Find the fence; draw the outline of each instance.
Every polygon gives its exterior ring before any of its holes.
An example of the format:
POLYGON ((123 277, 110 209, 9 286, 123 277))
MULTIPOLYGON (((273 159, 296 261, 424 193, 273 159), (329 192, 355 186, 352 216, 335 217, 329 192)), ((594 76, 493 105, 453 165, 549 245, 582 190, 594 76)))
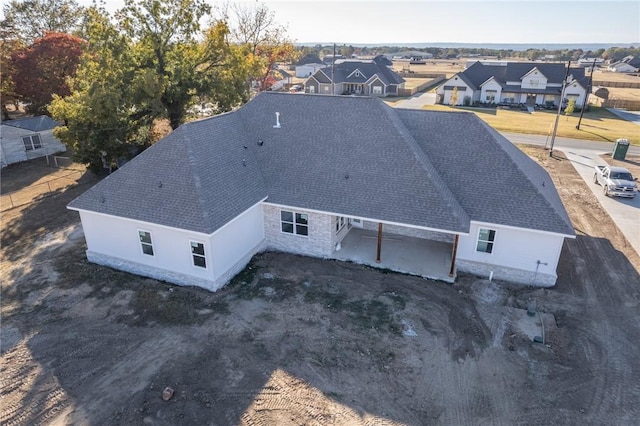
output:
POLYGON ((8 210, 17 207, 32 203, 38 197, 45 196, 71 185, 77 184, 78 179, 86 172, 82 170, 61 168, 70 172, 69 173, 49 180, 45 182, 37 184, 32 184, 22 189, 0 195, 0 211, 8 210))
POLYGON ((591 85, 594 87, 601 86, 601 87, 624 88, 631 88, 640 89, 640 82, 631 82, 609 81, 598 81, 594 80, 591 85))
POLYGON ((609 99, 602 101, 601 106, 608 108, 617 108, 629 110, 634 111, 640 111, 640 101, 636 100, 618 99, 609 99))
POLYGON ((417 93, 417 92, 421 92, 436 86, 446 79, 443 77, 438 77, 427 81, 417 86, 410 88, 404 88, 398 90, 398 96, 411 96, 417 93))

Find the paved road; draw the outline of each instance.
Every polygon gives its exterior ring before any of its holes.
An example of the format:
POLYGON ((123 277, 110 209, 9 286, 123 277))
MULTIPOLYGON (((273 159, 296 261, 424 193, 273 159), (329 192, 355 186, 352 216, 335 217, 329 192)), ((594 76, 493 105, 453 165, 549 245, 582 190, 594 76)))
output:
MULTIPOLYGON (((597 185, 593 182, 594 170, 595 165, 607 165, 599 156, 604 153, 612 153, 614 143, 596 142, 564 138, 556 138, 554 148, 563 152, 572 163, 577 171, 583 178, 588 186, 636 251, 640 255, 640 195, 633 199, 605 197, 601 186, 597 185)), ((514 143, 521 143, 543 146, 548 142, 545 136, 503 133, 503 135, 514 143)), ((631 146, 627 152, 631 155, 640 155, 640 147, 631 146)))

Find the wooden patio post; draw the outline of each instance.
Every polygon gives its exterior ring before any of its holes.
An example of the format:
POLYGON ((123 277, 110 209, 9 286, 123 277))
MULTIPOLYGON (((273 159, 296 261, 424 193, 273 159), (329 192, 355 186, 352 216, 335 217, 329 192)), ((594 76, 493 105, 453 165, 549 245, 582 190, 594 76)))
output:
POLYGON ((450 269, 449 274, 450 277, 453 277, 455 272, 455 264, 457 252, 459 236, 460 235, 456 234, 454 240, 453 248, 452 253, 452 257, 450 269))
POLYGON ((380 263, 381 261, 381 254, 382 234, 382 223, 378 223, 378 231, 377 250, 376 263, 380 263))

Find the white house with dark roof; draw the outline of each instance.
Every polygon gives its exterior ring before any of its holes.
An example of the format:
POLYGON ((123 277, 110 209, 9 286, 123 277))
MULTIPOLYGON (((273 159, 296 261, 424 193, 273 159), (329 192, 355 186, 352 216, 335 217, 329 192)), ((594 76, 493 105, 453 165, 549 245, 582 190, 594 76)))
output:
MULTIPOLYGON (((566 72, 566 64, 558 63, 534 62, 508 62, 486 63, 478 61, 462 72, 456 74, 441 85, 437 91, 442 103, 450 106, 453 93, 457 90, 457 96, 456 105, 469 105, 478 103, 495 104, 524 104, 530 106, 538 105, 545 106, 559 106, 563 80, 566 72)), ((584 67, 570 68, 571 83, 566 86, 563 102, 574 100, 577 107, 581 107, 585 101, 588 84, 588 79, 585 75, 584 67)))
POLYGON ((305 93, 329 95, 334 94, 348 94, 383 97, 398 94, 398 90, 404 88, 404 78, 390 68, 390 63, 384 56, 378 56, 371 60, 338 60, 334 65, 319 69, 304 81, 305 93))
POLYGON ((474 114, 395 109, 376 98, 262 93, 236 111, 183 125, 70 203, 69 208, 79 212, 87 244, 87 256, 90 261, 166 281, 217 290, 244 268, 254 254, 268 249, 310 256, 352 261, 451 282, 459 271, 540 286, 552 286, 556 280, 556 269, 564 239, 576 235, 548 173, 474 114))
POLYGON ((30 117, 5 121, 2 121, 0 131, 0 164, 4 167, 11 164, 66 151, 66 146, 58 139, 54 137, 52 132, 54 128, 61 125, 49 117, 43 116, 30 117))

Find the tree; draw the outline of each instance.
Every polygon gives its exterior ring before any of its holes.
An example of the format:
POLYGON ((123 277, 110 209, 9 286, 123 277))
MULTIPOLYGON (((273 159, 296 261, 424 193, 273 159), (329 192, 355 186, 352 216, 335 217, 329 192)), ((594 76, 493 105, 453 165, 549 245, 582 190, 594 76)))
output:
POLYGON ((268 84, 270 73, 277 62, 292 61, 297 58, 298 52, 286 33, 286 28, 275 21, 275 14, 263 4, 259 3, 255 6, 251 7, 244 4, 236 4, 231 7, 231 18, 225 10, 223 16, 225 21, 232 21, 236 24, 231 27, 231 40, 246 49, 249 74, 247 91, 249 91, 253 81, 257 81, 261 91, 270 88, 268 84))
POLYGON ((128 38, 113 25, 106 11, 94 7, 88 10, 86 31, 90 35, 88 46, 83 54, 76 75, 71 81, 71 95, 64 97, 56 95, 48 108, 54 119, 62 122, 66 125, 54 129, 54 134, 73 149, 75 160, 89 165, 90 170, 97 172, 116 163, 117 158, 130 157, 137 146, 143 148, 151 142, 148 137, 151 133, 151 126, 146 114, 133 101, 131 83, 134 73, 132 50, 128 38))
POLYGON ((196 26, 189 27, 188 17, 181 23, 174 21, 175 25, 160 24, 160 15, 171 9, 153 0, 146 3, 157 18, 147 20, 121 21, 119 25, 114 24, 104 9, 89 8, 86 30, 89 43, 71 87, 72 94, 65 98, 57 96, 49 109, 55 118, 66 123, 55 132, 64 142, 74 148, 76 160, 90 165, 94 171, 111 166, 120 158, 128 158, 155 142, 157 134, 153 131, 156 120, 168 118, 173 129, 185 120, 188 107, 197 100, 215 103, 217 112, 229 110, 245 100, 243 86, 248 73, 245 53, 241 47, 231 45, 228 41, 229 30, 226 22, 219 21, 206 31, 201 42, 195 41, 196 26), (182 24, 182 32, 172 30, 182 24))
POLYGON ((575 111, 576 100, 574 99, 570 99, 564 111, 567 118, 568 121, 568 117, 575 111))
POLYGON ((457 104, 458 100, 458 89, 456 85, 453 90, 450 97, 450 102, 448 103, 452 106, 454 106, 457 104))
POLYGON ((18 33, 25 44, 32 44, 37 38, 44 37, 47 32, 71 33, 77 29, 85 10, 83 7, 79 6, 75 0, 12 0, 3 6, 3 11, 5 18, 0 24, 1 28, 9 28, 18 33))
POLYGON ((11 28, 1 27, 0 30, 0 96, 2 112, 2 120, 10 120, 7 104, 14 104, 17 110, 18 100, 18 96, 15 90, 15 85, 12 76, 15 72, 11 58, 14 53, 22 49, 24 45, 15 32, 11 28))
POLYGON ((65 96, 71 93, 66 80, 75 74, 85 42, 77 37, 68 34, 51 32, 36 40, 32 45, 14 52, 11 58, 13 68, 11 76, 14 84, 14 89, 17 96, 29 103, 28 111, 37 114, 46 113, 46 107, 51 101, 54 94, 65 96))

